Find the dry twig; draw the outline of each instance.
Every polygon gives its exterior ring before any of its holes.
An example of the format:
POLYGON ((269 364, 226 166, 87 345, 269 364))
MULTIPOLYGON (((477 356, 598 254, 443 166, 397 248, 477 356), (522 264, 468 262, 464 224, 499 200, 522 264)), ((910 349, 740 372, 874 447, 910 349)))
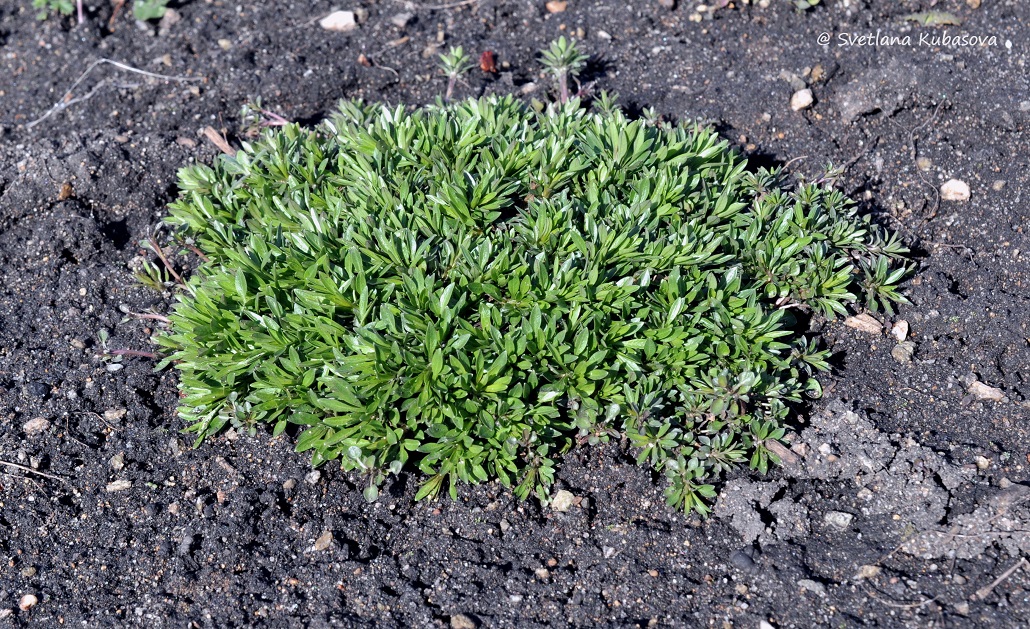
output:
POLYGON ((36 470, 30 467, 11 462, 0 460, 0 465, 2 465, 28 473, 37 475, 67 484, 68 480, 60 476, 50 474, 36 470))
POLYGON ((97 67, 104 64, 112 65, 119 69, 162 80, 182 82, 203 81, 204 77, 192 77, 165 75, 151 72, 130 66, 107 58, 101 58, 90 64, 87 68, 73 83, 63 96, 48 111, 38 118, 25 124, 25 129, 31 128, 58 112, 75 103, 88 99, 104 84, 103 80, 85 96, 77 99, 71 99, 74 91, 89 74, 97 67))

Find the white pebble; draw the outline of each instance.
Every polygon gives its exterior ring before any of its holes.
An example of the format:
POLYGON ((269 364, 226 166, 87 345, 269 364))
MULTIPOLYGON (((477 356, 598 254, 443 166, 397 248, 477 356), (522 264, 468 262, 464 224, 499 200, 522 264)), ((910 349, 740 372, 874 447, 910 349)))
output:
POLYGON ((357 28, 357 21, 354 11, 335 11, 318 22, 323 29, 338 32, 346 32, 357 28))
POLYGON ((812 105, 814 101, 812 90, 807 88, 805 89, 799 90, 792 95, 790 102, 791 109, 795 111, 800 111, 806 109, 812 105))
POLYGON ((965 201, 969 199, 971 194, 969 186, 963 181, 955 179, 950 179, 941 186, 940 191, 942 200, 955 201, 965 201))

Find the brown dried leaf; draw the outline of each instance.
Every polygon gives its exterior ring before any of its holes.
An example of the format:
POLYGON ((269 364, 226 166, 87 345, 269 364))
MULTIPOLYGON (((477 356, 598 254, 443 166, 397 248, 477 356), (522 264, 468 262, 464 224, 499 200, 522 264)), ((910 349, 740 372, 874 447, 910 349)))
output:
POLYGON ((864 313, 855 316, 846 318, 843 323, 849 327, 870 334, 880 334, 882 331, 882 324, 869 314, 864 313))
POLYGON ((236 152, 229 144, 225 137, 212 127, 209 126, 204 128, 203 132, 206 137, 220 150, 231 157, 235 156, 236 152))

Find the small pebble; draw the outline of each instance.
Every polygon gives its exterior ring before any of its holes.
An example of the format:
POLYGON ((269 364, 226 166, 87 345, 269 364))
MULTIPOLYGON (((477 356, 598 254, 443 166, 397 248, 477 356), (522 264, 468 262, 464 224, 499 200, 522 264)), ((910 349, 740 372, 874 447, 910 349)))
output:
POLYGON ((575 498, 574 494, 566 490, 559 490, 554 496, 551 501, 551 508, 556 511, 563 512, 567 512, 573 505, 575 498))
POLYGON ((470 617, 464 614, 456 614, 452 616, 451 615, 450 624, 451 629, 476 629, 477 625, 470 617))
POLYGON ((744 550, 739 549, 732 552, 729 556, 729 561, 731 565, 740 570, 745 571, 752 571, 757 565, 753 558, 744 550))
POLYGON ((798 586, 815 594, 821 597, 826 597, 826 587, 821 583, 808 579, 802 579, 796 582, 798 586))
POLYGON ((323 29, 336 32, 347 32, 355 29, 358 25, 356 15, 353 11, 335 11, 318 22, 323 29))
POLYGON ((505 533, 511 529, 511 525, 506 519, 502 519, 499 523, 500 532, 505 533))
POLYGON ((989 400, 999 402, 1004 402, 1006 398, 1002 390, 996 387, 992 387, 974 379, 968 386, 968 392, 978 399, 983 400, 989 400))
POLYGON ((406 13, 399 13, 390 18, 391 23, 399 28, 404 28, 410 23, 414 16, 410 13, 404 12, 406 13))
POLYGON ((866 502, 870 501, 873 497, 873 493, 870 489, 866 488, 862 488, 857 494, 858 498, 866 502))
POLYGON ((908 336, 909 330, 909 325, 907 321, 903 320, 899 320, 891 327, 891 335, 899 342, 904 342, 908 336))
POLYGON ((27 611, 33 607, 38 603, 38 599, 35 595, 29 594, 24 594, 19 600, 19 608, 23 611, 27 611))
POLYGON ((180 505, 176 502, 174 502, 169 504, 167 508, 168 512, 172 515, 178 515, 180 511, 180 505))
POLYGON ((50 426, 50 422, 46 419, 42 417, 37 417, 25 423, 22 428, 26 435, 31 436, 46 431, 50 426))
POLYGON ((965 201, 970 198, 971 192, 968 184, 960 180, 952 179, 944 183, 940 188, 940 195, 943 200, 952 201, 965 201))
POLYGON ((297 479, 291 478, 285 481, 282 486, 285 491, 289 491, 294 489, 297 484, 297 479))
POLYGON ((33 566, 29 566, 21 570, 22 577, 29 578, 34 577, 37 573, 37 569, 33 566))
POLYGON ((931 159, 926 157, 919 156, 916 161, 917 168, 922 171, 926 171, 932 168, 933 163, 931 159))
POLYGON ((881 569, 879 566, 871 565, 862 565, 859 570, 856 576, 857 579, 870 579, 875 577, 881 573, 881 569))
POLYGON ((659 0, 659 5, 664 8, 670 10, 675 9, 676 5, 676 0, 659 0))
POLYGON ((535 570, 535 575, 537 579, 542 580, 548 579, 550 576, 550 571, 546 568, 539 568, 535 570))
POLYGON ((166 7, 165 12, 158 25, 158 36, 164 36, 169 32, 173 26, 181 21, 181 13, 170 7, 166 7))
POLYGON ((824 517, 825 522, 840 529, 845 529, 852 523, 854 516, 848 513, 837 511, 829 511, 824 517))
POLYGON ((109 493, 117 492, 127 490, 132 487, 132 481, 121 479, 123 480, 117 480, 107 484, 106 487, 106 491, 109 493))
POLYGON ((609 559, 613 557, 617 552, 615 548, 608 546, 604 546, 602 549, 603 556, 605 559, 609 559))
POLYGON ((567 7, 567 1, 563 0, 549 0, 545 5, 547 11, 552 14, 557 13, 564 12, 567 7))
POLYGON ((232 42, 225 38, 217 40, 219 47, 225 51, 231 50, 232 46, 232 42))
POLYGON ((991 463, 990 459, 983 456, 975 456, 975 462, 978 469, 982 470, 986 470, 990 467, 991 463))
POLYGON ((317 552, 323 551, 329 548, 333 541, 333 535, 330 530, 326 530, 315 541, 311 549, 317 552))
POLYGON ((764 619, 759 621, 759 629, 775 629, 775 628, 771 623, 764 619))
POLYGON ((906 341, 901 343, 900 343, 892 349, 891 356, 899 363, 905 364, 911 361, 914 355, 915 345, 912 341, 906 341))
POLYGON ((1007 182, 1004 180, 995 180, 992 185, 992 189, 995 191, 1001 191, 1005 186, 1007 182))
POLYGON ((321 475, 320 471, 314 470, 305 476, 305 482, 313 485, 319 482, 321 475))
POLYGON ((960 615, 965 616, 969 615, 970 607, 968 602, 963 601, 963 602, 956 603, 954 607, 956 612, 960 615))
POLYGON ((125 417, 127 413, 127 409, 123 408, 117 408, 113 409, 109 409, 104 412, 104 418, 109 421, 118 421, 125 417))
POLYGON ((112 468, 116 471, 121 471, 125 466, 124 456, 124 452, 120 452, 113 456, 109 461, 112 468))
POLYGON ((793 111, 800 111, 809 108, 814 102, 814 98, 811 89, 806 88, 795 92, 790 99, 790 106, 793 111))

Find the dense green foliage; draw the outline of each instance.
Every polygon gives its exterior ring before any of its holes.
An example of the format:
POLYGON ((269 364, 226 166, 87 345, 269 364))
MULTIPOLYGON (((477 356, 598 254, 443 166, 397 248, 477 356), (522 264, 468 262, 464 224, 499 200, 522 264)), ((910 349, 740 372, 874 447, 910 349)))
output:
POLYGON ((557 456, 581 444, 625 438, 638 458, 669 476, 669 503, 705 513, 713 476, 740 463, 765 471, 789 405, 820 389, 812 374, 825 366, 826 352, 795 332, 794 311, 812 309, 832 317, 862 293, 869 305, 902 299, 893 288, 905 270, 894 262, 905 248, 856 214, 850 201, 836 190, 809 183, 787 191, 776 172, 751 173, 712 131, 692 125, 667 127, 628 119, 603 99, 599 113, 586 113, 576 99, 538 113, 508 96, 412 110, 349 103, 323 127, 309 131, 292 124, 264 135, 231 158, 183 169, 169 220, 207 256, 174 307, 171 332, 159 337, 182 376, 180 414, 200 440, 230 424, 246 427, 269 421, 278 435, 290 423, 302 426, 296 449, 311 452, 315 464, 338 459, 345 469, 365 471, 371 500, 387 474, 417 467, 425 475, 419 498, 494 478, 523 498, 534 493, 546 502, 557 456))

